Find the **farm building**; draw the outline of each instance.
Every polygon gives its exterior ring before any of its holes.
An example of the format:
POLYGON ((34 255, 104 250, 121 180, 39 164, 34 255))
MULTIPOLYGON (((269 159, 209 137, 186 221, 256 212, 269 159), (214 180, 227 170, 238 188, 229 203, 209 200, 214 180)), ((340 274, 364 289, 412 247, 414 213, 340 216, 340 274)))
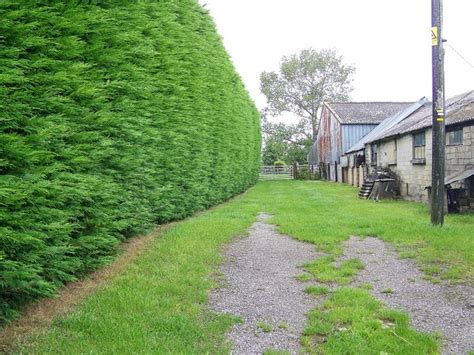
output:
POLYGON ((408 106, 401 111, 396 113, 382 121, 380 124, 345 152, 341 158, 343 175, 347 177, 347 181, 343 181, 355 186, 362 187, 365 178, 369 172, 369 166, 365 162, 369 160, 366 157, 366 143, 376 140, 380 136, 415 112, 430 101, 424 96, 422 99, 408 106))
MULTIPOLYGON (((366 166, 369 173, 379 168, 389 169, 396 174, 399 180, 399 193, 406 199, 418 201, 428 201, 431 183, 432 119, 432 103, 424 102, 419 108, 391 127, 383 130, 376 136, 364 140, 366 166)), ((474 208, 474 90, 454 97, 446 101, 445 121, 446 125, 446 150, 445 169, 448 209, 452 211, 474 208)))
MULTIPOLYGON (((361 188, 362 196, 374 195, 373 173, 382 171, 392 177, 394 192, 409 200, 420 201, 428 201, 431 187, 431 142, 432 106, 428 99, 424 97, 415 103, 372 102, 362 103, 325 103, 322 110, 318 138, 314 143, 308 155, 310 165, 317 166, 324 178, 334 181, 347 183, 361 188), (369 189, 364 194, 363 188, 369 189)), ((454 97, 446 101, 446 151, 445 170, 447 193, 446 202, 450 211, 461 211, 474 208, 474 90, 454 97)))
POLYGON ((333 181, 348 182, 348 177, 343 174, 342 166, 347 166, 346 162, 341 160, 341 156, 350 148, 380 124, 385 119, 396 113, 405 109, 413 103, 404 102, 347 102, 343 103, 324 103, 322 106, 319 129, 317 138, 308 156, 310 164, 318 166, 322 175, 328 179, 333 181))

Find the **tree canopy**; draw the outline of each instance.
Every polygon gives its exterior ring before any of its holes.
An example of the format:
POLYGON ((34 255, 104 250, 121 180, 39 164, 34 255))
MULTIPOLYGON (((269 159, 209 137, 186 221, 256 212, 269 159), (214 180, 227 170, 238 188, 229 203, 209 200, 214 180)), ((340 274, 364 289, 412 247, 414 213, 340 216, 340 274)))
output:
POLYGON ((292 124, 276 123, 269 121, 265 113, 262 113, 262 129, 264 144, 262 151, 262 165, 273 165, 275 161, 280 160, 288 164, 295 162, 303 163, 307 161, 307 153, 312 141, 310 136, 304 126, 303 122, 292 124))
POLYGON ((355 67, 344 63, 344 58, 332 49, 324 49, 319 51, 311 48, 303 50, 298 54, 283 57, 280 64, 279 72, 262 72, 261 77, 261 92, 266 96, 268 104, 268 112, 273 115, 278 115, 284 112, 289 112, 295 114, 301 118, 301 122, 311 133, 313 141, 316 137, 319 128, 318 111, 324 101, 347 101, 352 90, 352 77, 355 71, 355 67))

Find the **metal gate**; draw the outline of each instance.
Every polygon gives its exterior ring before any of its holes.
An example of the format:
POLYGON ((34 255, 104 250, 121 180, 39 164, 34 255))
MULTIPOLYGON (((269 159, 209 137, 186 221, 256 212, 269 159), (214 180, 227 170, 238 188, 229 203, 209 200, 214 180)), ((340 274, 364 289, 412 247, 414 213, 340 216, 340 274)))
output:
POLYGON ((261 166, 260 171, 260 179, 263 180, 273 180, 292 179, 293 175, 293 166, 288 166, 284 165, 286 166, 261 166))

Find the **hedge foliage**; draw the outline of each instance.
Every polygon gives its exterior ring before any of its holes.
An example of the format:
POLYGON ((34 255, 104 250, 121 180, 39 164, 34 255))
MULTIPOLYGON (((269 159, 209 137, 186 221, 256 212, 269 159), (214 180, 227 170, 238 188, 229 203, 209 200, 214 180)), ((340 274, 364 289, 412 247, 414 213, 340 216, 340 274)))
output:
POLYGON ((58 286, 104 264, 113 257, 121 240, 147 230, 155 224, 181 218, 225 200, 254 184, 257 180, 260 145, 259 114, 234 69, 210 16, 195 0, 89 1, 61 1, 1 0, 0 8, 0 322, 9 321, 26 301, 53 294, 58 286))

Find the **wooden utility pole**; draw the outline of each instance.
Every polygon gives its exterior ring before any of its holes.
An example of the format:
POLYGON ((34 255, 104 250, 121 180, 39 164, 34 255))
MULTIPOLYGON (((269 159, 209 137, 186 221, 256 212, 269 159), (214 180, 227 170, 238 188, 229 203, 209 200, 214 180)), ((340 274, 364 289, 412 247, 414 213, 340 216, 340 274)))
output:
POLYGON ((432 0, 432 92, 433 96, 432 141, 432 179, 431 202, 431 220, 432 224, 442 226, 444 221, 444 208, 445 190, 444 186, 445 152, 445 109, 444 86, 444 53, 442 33, 442 0, 432 0))

